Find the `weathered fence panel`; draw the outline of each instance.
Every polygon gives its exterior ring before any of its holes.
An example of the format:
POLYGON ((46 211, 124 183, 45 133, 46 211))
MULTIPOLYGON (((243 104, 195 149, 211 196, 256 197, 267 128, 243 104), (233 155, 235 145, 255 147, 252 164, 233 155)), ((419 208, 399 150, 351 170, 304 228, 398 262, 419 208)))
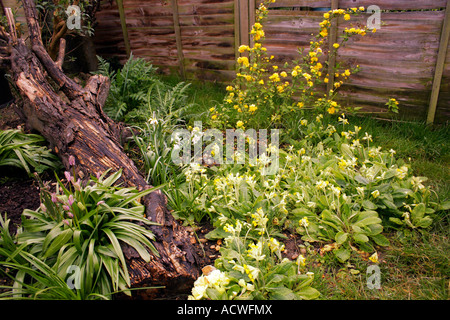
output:
MULTIPOLYGON (((117 1, 103 0, 101 10, 97 12, 94 41, 99 55, 105 57, 114 57, 124 63, 128 56, 128 46, 132 54, 149 60, 163 72, 178 72, 187 79, 200 79, 226 83, 233 80, 238 46, 243 43, 252 44, 248 33, 254 21, 254 13, 261 0, 123 0, 125 26, 121 24, 117 1), (128 45, 124 42, 124 31, 128 36, 128 45)), ((450 11, 449 0, 338 0, 338 7, 343 8, 376 5, 382 10, 381 16, 382 24, 376 33, 371 33, 364 37, 354 37, 340 49, 337 62, 347 62, 351 65, 359 65, 361 70, 339 89, 343 97, 340 102, 344 105, 362 107, 365 112, 386 111, 385 104, 389 98, 396 98, 400 103, 402 113, 408 117, 425 120, 428 112, 440 45, 442 38, 446 9, 450 11)), ((265 45, 269 54, 275 55, 275 62, 281 65, 298 57, 298 48, 307 49, 323 18, 323 11, 331 7, 332 0, 278 0, 269 6, 270 14, 263 26, 266 34, 265 45)), ((450 43, 441 55, 445 56, 435 118, 438 123, 450 120, 450 43)), ((338 41, 343 29, 351 23, 366 23, 371 14, 363 14, 349 21, 339 20, 337 29, 338 41)), ((4 0, 3 5, 17 7, 17 0, 4 0)), ((18 20, 23 19, 19 9, 18 20)))
MULTIPOLYGON (((341 103, 349 106, 362 107, 365 112, 376 112, 385 111, 385 104, 391 96, 400 102, 402 113, 410 117, 425 120, 428 109, 447 0, 422 0, 418 1, 402 0, 338 0, 338 7, 343 8, 376 5, 381 9, 382 27, 376 32, 363 37, 352 38, 340 50, 337 62, 345 61, 361 67, 361 71, 351 77, 350 81, 340 88, 343 97, 341 103)), ((146 58, 165 72, 180 72, 188 79, 197 79, 227 82, 233 79, 238 46, 242 43, 250 43, 250 38, 246 35, 254 22, 254 11, 259 4, 259 0, 123 0, 131 50, 134 55, 146 58), (174 9, 176 9, 177 17, 174 22, 174 9), (179 35, 174 31, 179 27, 179 35)), ((323 19, 323 8, 331 8, 331 0, 279 0, 268 7, 271 11, 264 27, 266 35, 265 44, 269 53, 275 56, 275 62, 281 65, 298 57, 298 48, 308 48, 313 34, 318 34, 319 24, 323 19)), ((103 10, 99 12, 96 38, 99 54, 118 56, 122 61, 126 58, 119 18, 115 1, 105 1, 103 10)), ((441 122, 450 119, 450 48, 446 55, 435 119, 441 122)), ((342 20, 338 23, 338 42, 343 29, 351 23, 366 23, 370 14, 363 14, 349 22, 342 20)))

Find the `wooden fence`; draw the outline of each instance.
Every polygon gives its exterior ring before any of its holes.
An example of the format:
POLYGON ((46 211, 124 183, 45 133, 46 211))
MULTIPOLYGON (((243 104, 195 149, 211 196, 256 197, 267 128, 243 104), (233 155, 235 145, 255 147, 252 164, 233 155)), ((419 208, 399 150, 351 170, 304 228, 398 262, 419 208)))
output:
MULTIPOLYGON (((380 6, 382 25, 376 32, 363 37, 352 38, 340 51, 337 61, 347 61, 361 66, 361 71, 351 77, 351 81, 340 88, 343 97, 342 104, 363 107, 365 111, 385 111, 385 104, 391 96, 399 101, 402 113, 409 117, 428 121, 445 122, 450 119, 450 52, 448 40, 450 0, 277 0, 270 8, 268 20, 263 24, 266 35, 265 44, 269 53, 275 56, 275 62, 281 65, 298 57, 297 48, 307 48, 313 34, 317 34, 323 15, 322 8, 330 8, 334 5, 344 8, 375 5, 380 6), (437 100, 435 114, 430 106, 437 100)), ((146 58, 165 72, 178 72, 187 79, 196 79, 216 81, 226 83, 233 79, 236 59, 239 55, 237 49, 240 44, 248 44, 250 40, 248 33, 254 21, 254 12, 260 0, 103 0, 102 10, 97 13, 98 24, 95 30, 96 53, 104 57, 118 57, 123 63, 129 54, 146 58)), ((356 18, 352 18, 350 22, 360 22, 365 24, 371 14, 364 14, 356 18)), ((350 23, 343 20, 338 23, 338 34, 350 23)))

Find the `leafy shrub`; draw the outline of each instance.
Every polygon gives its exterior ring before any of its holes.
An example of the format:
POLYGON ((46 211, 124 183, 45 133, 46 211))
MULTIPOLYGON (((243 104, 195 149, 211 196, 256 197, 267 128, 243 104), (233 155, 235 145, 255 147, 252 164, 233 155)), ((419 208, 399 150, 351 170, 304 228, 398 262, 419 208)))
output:
POLYGON ((157 68, 142 58, 136 58, 131 55, 128 60, 122 68, 116 72, 110 70, 110 64, 99 56, 99 69, 97 73, 110 77, 111 86, 104 110, 114 120, 139 122, 144 121, 155 115, 164 118, 168 115, 179 120, 182 115, 184 110, 188 107, 186 91, 190 84, 181 82, 173 86, 165 83, 157 73, 157 68))
POLYGON ((113 120, 124 120, 125 115, 132 110, 139 108, 145 99, 148 89, 160 80, 156 76, 156 68, 150 63, 141 58, 135 58, 131 55, 129 59, 125 64, 121 70, 115 71, 110 70, 109 62, 99 57, 99 73, 109 77, 111 82, 111 86, 104 110, 113 120))
POLYGON ((33 170, 38 173, 41 173, 49 169, 54 170, 58 170, 62 167, 58 157, 53 154, 49 149, 44 146, 45 140, 42 136, 35 134, 26 134, 18 130, 8 130, 0 131, 0 166, 12 166, 23 169, 31 176, 33 170))
POLYGON ((24 298, 28 299, 59 300, 76 300, 80 298, 54 270, 42 260, 26 251, 26 245, 18 245, 16 239, 10 234, 9 227, 10 220, 5 217, 5 220, 0 214, 0 274, 9 277, 14 281, 14 285, 10 286, 1 286, 2 292, 0 295, 0 299, 15 299, 24 298))

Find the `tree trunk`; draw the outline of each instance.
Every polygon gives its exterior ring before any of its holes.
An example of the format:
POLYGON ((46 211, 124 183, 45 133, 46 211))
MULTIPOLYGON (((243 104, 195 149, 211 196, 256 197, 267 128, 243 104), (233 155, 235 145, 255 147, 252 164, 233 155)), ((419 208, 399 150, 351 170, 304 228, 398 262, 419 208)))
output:
MULTIPOLYGON (((100 75, 91 76, 83 88, 63 73, 59 65, 51 59, 43 46, 34 1, 30 0, 22 0, 30 32, 31 50, 25 45, 24 39, 18 39, 12 27, 9 34, 3 31, 3 37, 7 38, 10 55, 10 69, 13 80, 20 92, 22 98, 18 105, 20 114, 28 126, 44 136, 61 159, 64 165, 69 168, 68 159, 71 154, 76 160, 75 170, 81 178, 110 169, 114 171, 123 169, 122 182, 126 186, 134 186, 141 189, 150 187, 140 173, 133 162, 125 153, 120 143, 123 127, 115 123, 102 111, 109 89, 109 79, 100 75)), ((154 256, 149 263, 145 263, 133 249, 124 245, 124 252, 127 258, 132 287, 153 286, 164 286, 169 290, 185 293, 199 274, 198 260, 189 238, 188 232, 176 222, 167 209, 165 196, 158 190, 143 198, 143 202, 146 206, 147 218, 161 225, 150 227, 155 236, 154 243, 161 257, 154 256)))

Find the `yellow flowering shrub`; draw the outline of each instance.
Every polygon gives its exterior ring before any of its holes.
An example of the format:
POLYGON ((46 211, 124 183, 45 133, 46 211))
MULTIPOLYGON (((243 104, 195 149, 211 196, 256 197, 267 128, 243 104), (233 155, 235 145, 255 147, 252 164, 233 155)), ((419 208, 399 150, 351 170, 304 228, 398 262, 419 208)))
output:
POLYGON ((319 25, 319 32, 314 41, 310 41, 309 50, 299 50, 300 58, 296 61, 279 66, 273 63, 274 55, 269 56, 263 44, 265 37, 263 22, 268 14, 267 5, 274 0, 263 2, 256 11, 256 21, 250 32, 252 39, 253 46, 241 45, 237 51, 242 55, 237 60, 237 68, 236 77, 232 84, 227 87, 227 94, 222 105, 217 108, 217 112, 211 114, 212 126, 224 128, 231 127, 236 129, 238 122, 240 128, 254 128, 283 127, 283 119, 297 117, 303 114, 303 109, 312 108, 333 114, 343 108, 334 101, 338 89, 351 74, 357 72, 359 68, 346 68, 338 66, 332 70, 336 80, 332 91, 327 94, 324 89, 325 84, 329 82, 329 72, 326 59, 326 54, 336 54, 342 43, 348 40, 351 35, 366 35, 366 27, 345 29, 341 37, 340 43, 335 43, 331 53, 326 49, 332 20, 342 16, 344 20, 351 20, 351 15, 361 13, 365 8, 340 9, 331 10, 323 15, 324 19, 319 25))

